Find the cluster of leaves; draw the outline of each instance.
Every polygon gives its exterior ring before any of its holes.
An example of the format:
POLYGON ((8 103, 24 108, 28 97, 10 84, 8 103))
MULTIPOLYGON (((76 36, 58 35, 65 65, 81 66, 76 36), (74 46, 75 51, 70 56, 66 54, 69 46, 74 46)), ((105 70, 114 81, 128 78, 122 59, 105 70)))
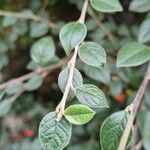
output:
MULTIPOLYGON (((98 133, 101 137, 97 140, 93 140, 88 143, 86 138, 83 144, 80 143, 73 146, 70 144, 67 149, 72 150, 78 150, 86 148, 90 150, 95 149, 95 150, 100 149, 97 141, 101 141, 100 142, 102 149, 107 150, 111 149, 116 150, 118 146, 128 119, 129 112, 121 109, 132 102, 135 94, 131 94, 130 86, 134 92, 138 87, 138 83, 143 75, 143 68, 146 66, 139 68, 120 68, 123 67, 136 67, 150 61, 150 48, 149 44, 150 40, 150 16, 148 12, 150 11, 150 4, 149 0, 134 0, 130 2, 129 10, 138 13, 146 13, 146 16, 140 26, 136 25, 129 30, 125 24, 113 25, 108 21, 104 22, 101 31, 97 26, 97 21, 94 21, 94 18, 89 17, 85 23, 85 24, 79 21, 75 21, 68 23, 62 27, 59 33, 60 42, 68 57, 70 56, 74 48, 78 47, 78 56, 77 65, 73 72, 72 86, 69 90, 69 93, 67 99, 67 107, 63 113, 63 118, 59 121, 57 120, 58 114, 54 111, 47 114, 42 120, 39 126, 39 138, 44 149, 49 150, 60 150, 65 148, 69 143, 77 143, 76 135, 80 137, 87 136, 97 138, 98 133), (116 62, 117 69, 114 63, 116 55, 114 48, 120 48, 116 62), (124 101, 125 97, 121 100, 116 96, 125 96, 125 91, 129 99, 125 104, 124 101), (110 42, 106 35, 114 32, 116 33, 110 42), (90 123, 85 126, 74 126, 74 127, 72 132, 72 124, 79 125, 83 125, 87 123, 90 123), (108 93, 104 88, 110 88, 108 93), (107 99, 104 93, 104 90, 107 94, 107 99), (109 115, 113 111, 119 111, 109 115), (89 40, 85 40, 87 35, 89 40), (103 87, 102 91, 99 87, 103 87), (108 57, 106 58, 106 51, 108 57), (141 73, 138 72, 142 69, 141 73), (117 102, 113 101, 114 98, 117 102), (72 135, 72 140, 70 140, 72 135)), ((4 17, 2 20, 2 24, 1 31, 4 38, 0 39, 0 69, 2 70, 8 63, 8 50, 13 50, 17 48, 14 43, 20 41, 23 47, 25 46, 24 39, 28 32, 30 33, 28 38, 41 38, 34 41, 30 41, 32 44, 30 52, 31 61, 27 64, 27 69, 38 72, 34 76, 22 82, 18 82, 15 84, 0 91, 0 117, 5 116, 9 111, 14 101, 12 97, 23 90, 24 88, 29 92, 39 89, 43 83, 45 75, 39 71, 59 62, 60 60, 56 54, 56 48, 54 40, 49 34, 58 35, 58 29, 56 29, 49 31, 49 26, 41 22, 30 21, 29 27, 27 21, 18 19, 15 17, 4 17), (4 28, 7 32, 2 32, 4 28)), ((144 110, 139 112, 138 121, 140 125, 144 148, 148 150, 149 146, 149 135, 147 132, 150 128, 148 124, 149 120, 149 113, 148 109, 150 105, 148 101, 150 97, 148 89, 145 94, 145 99, 144 103, 148 104, 144 110)), ((106 13, 111 13, 123 11, 123 8, 118 0, 89 0, 90 7, 99 12, 106 13)), ((70 69, 69 65, 60 72, 58 79, 58 86, 64 94, 69 77, 70 69)), ((41 147, 38 139, 33 140, 35 141, 23 140, 21 144, 13 149, 41 149, 41 147)), ((26 16, 34 17, 32 10, 24 10, 19 13, 26 16)), ((84 1, 70 0, 70 3, 76 4, 77 8, 78 6, 80 11, 84 1)), ((35 12, 38 10, 35 4, 31 4, 31 9, 35 12)), ((46 19, 49 19, 48 11, 41 15, 46 19)), ((61 2, 53 1, 50 5, 54 6, 61 2)), ((62 26, 63 22, 56 24, 58 28, 62 26)), ((5 77, 2 73, 2 82, 5 77)), ((91 9, 86 13, 90 13, 91 9)))

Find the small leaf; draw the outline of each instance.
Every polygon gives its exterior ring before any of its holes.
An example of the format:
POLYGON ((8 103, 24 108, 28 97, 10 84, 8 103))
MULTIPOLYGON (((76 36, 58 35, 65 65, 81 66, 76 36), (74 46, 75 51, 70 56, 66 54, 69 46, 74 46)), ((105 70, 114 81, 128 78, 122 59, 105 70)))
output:
POLYGON ((76 96, 81 103, 90 106, 88 107, 102 108, 109 107, 109 105, 106 98, 104 94, 97 86, 89 84, 84 84, 80 86, 76 89, 76 96))
POLYGON ((84 105, 78 104, 74 105, 72 105, 67 108, 64 113, 65 116, 68 121, 72 123, 77 125, 81 125, 85 124, 91 120, 95 114, 95 112, 90 108, 84 105))
POLYGON ((104 65, 106 62, 106 54, 104 49, 99 44, 92 42, 84 42, 80 47, 78 51, 80 59, 85 63, 88 65, 95 67, 100 67, 104 66, 104 65))
POLYGON ((37 22, 31 22, 30 29, 30 36, 33 37, 40 37, 44 35, 48 32, 49 28, 46 24, 37 22))
POLYGON ((0 101, 6 93, 6 90, 0 90, 0 101))
POLYGON ((90 0, 91 4, 91 5, 95 10, 106 13, 113 12, 119 12, 123 10, 123 9, 119 1, 120 0, 90 0))
POLYGON ((26 87, 28 91, 32 91, 37 89, 42 85, 43 81, 43 77, 40 75, 36 75, 34 76, 27 81, 26 86, 26 87))
POLYGON ((17 17, 7 16, 3 18, 2 25, 4 27, 8 27, 15 24, 17 22, 17 18, 15 18, 17 17))
POLYGON ((100 139, 101 145, 103 150, 117 150, 119 145, 120 140, 122 136, 124 130, 127 122, 129 113, 125 111, 119 111, 121 112, 117 112, 109 116, 103 123, 100 130, 100 139))
POLYGON ((120 49, 120 50, 118 54, 117 61, 117 67, 126 67, 137 66, 142 64, 150 60, 150 48, 146 46, 139 43, 134 42, 130 42, 126 44, 120 49))
MULTIPOLYGON (((62 92, 64 92, 68 79, 69 75, 69 68, 65 68, 64 71, 63 69, 59 75, 58 80, 58 84, 62 92)), ((74 69, 73 82, 73 87, 76 88, 81 85, 83 84, 83 79, 81 73, 76 69, 74 69)), ((73 90, 70 90, 69 93, 68 97, 70 98, 70 99, 74 97, 75 94, 73 90)))
POLYGON ((42 120, 39 127, 39 137, 43 147, 46 150, 60 150, 64 149, 67 145, 71 137, 71 133, 72 127, 68 121, 65 120, 67 119, 62 118, 60 122, 56 121, 56 117, 57 117, 55 112, 50 112, 52 113, 47 114, 42 120))
POLYGON ((110 71, 108 66, 107 65, 102 68, 97 68, 86 65, 84 65, 84 73, 90 78, 100 82, 103 83, 107 84, 110 83, 111 77, 110 71))
POLYGON ((61 30, 59 36, 61 43, 66 53, 69 54, 71 50, 75 48, 75 46, 81 43, 84 39, 86 35, 87 31, 86 26, 84 24, 77 22, 73 22, 66 24, 61 30))
POLYGON ((141 12, 146 12, 150 11, 150 0, 132 0, 129 7, 130 11, 138 12, 143 13, 141 12))
POLYGON ((9 87, 6 89, 6 93, 9 95, 12 95, 21 91, 22 89, 22 83, 18 83, 20 82, 17 83, 13 86, 9 87))
POLYGON ((141 43, 145 43, 150 41, 150 18, 149 18, 145 20, 144 20, 140 27, 138 38, 138 41, 141 43))
POLYGON ((10 109, 12 104, 12 101, 8 99, 5 99, 7 100, 0 101, 0 117, 2 117, 6 115, 10 109))
POLYGON ((40 65, 44 65, 48 63, 54 56, 55 52, 55 46, 52 38, 50 37, 46 37, 42 38, 34 43, 31 48, 31 57, 34 62, 40 65))

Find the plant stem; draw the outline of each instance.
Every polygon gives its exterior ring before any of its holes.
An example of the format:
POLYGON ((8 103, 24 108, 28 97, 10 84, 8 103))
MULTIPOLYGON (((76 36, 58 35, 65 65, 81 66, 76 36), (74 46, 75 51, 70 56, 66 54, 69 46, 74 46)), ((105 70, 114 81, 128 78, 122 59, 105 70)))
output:
POLYGON ((29 15, 29 16, 22 14, 19 12, 13 12, 0 10, 0 16, 6 16, 15 17, 21 19, 27 19, 32 20, 36 22, 40 22, 45 24, 48 25, 49 28, 54 28, 56 25, 52 22, 41 17, 37 16, 33 14, 34 15, 29 15))
MULTIPOLYGON (((69 71, 69 75, 67 83, 65 89, 63 96, 61 101, 56 108, 57 117, 57 121, 60 121, 63 116, 65 108, 66 101, 69 93, 69 90, 74 87, 71 86, 73 85, 72 83, 74 71, 75 66, 78 53, 79 43, 75 48, 74 53, 71 59, 68 63, 68 66, 70 70, 69 71)), ((88 0, 85 0, 81 13, 80 17, 78 21, 81 23, 84 23, 85 19, 85 17, 88 5, 88 0)))
POLYGON ((39 68, 31 72, 16 79, 13 79, 6 82, 0 85, 0 90, 5 88, 13 86, 17 83, 19 82, 23 82, 27 80, 37 74, 43 74, 45 72, 49 72, 62 66, 66 61, 66 59, 63 59, 61 60, 56 64, 48 66, 43 68, 39 68))
POLYGON ((125 150, 126 145, 131 129, 134 122, 135 116, 136 118, 137 111, 139 107, 143 96, 149 81, 150 71, 150 62, 147 69, 147 71, 143 80, 141 84, 134 100, 130 106, 130 115, 124 131, 121 139, 120 142, 118 149, 119 150, 125 150))

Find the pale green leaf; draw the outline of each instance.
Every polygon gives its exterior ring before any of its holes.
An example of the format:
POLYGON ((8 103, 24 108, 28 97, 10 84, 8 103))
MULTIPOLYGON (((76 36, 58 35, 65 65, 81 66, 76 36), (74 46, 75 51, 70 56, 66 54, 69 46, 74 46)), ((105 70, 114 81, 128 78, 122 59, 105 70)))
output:
POLYGON ((69 54, 70 51, 76 47, 76 45, 80 44, 84 39, 86 35, 87 31, 86 26, 84 24, 77 22, 71 22, 67 24, 61 29, 59 36, 61 43, 66 53, 69 54))
POLYGON ((141 13, 150 11, 150 0, 132 0, 129 7, 130 11, 139 12, 141 13))
POLYGON ((6 89, 6 93, 9 95, 12 95, 21 91, 22 89, 22 83, 18 83, 20 82, 17 83, 13 86, 11 86, 6 89))
POLYGON ((89 84, 84 84, 80 86, 76 89, 76 96, 81 103, 90 106, 88 107, 103 108, 108 108, 109 106, 109 105, 105 96, 105 95, 97 86, 89 84))
POLYGON ((97 68, 86 65, 84 65, 84 72, 89 78, 93 79, 102 83, 108 84, 110 82, 111 78, 111 76, 109 68, 107 65, 102 68, 97 68))
POLYGON ((33 37, 40 37, 44 35, 48 32, 49 28, 46 24, 37 22, 31 22, 30 29, 30 36, 33 37))
POLYGON ((39 127, 39 137, 43 147, 46 150, 61 150, 65 148, 70 140, 72 132, 71 133, 72 127, 71 125, 66 119, 62 118, 59 122, 57 121, 56 120, 57 115, 56 112, 52 112, 48 114, 42 119, 42 120, 39 127))
POLYGON ((9 111, 12 105, 12 101, 8 99, 5 100, 1 101, 0 102, 0 117, 2 117, 6 115, 9 111))
POLYGON ((104 65, 106 62, 106 53, 104 49, 99 44, 92 42, 85 42, 82 44, 81 45, 78 51, 80 59, 85 63, 91 66, 96 67, 100 67, 104 66, 104 65))
POLYGON ((118 148, 120 141, 121 138, 126 125, 128 119, 129 113, 125 111, 119 111, 121 112, 117 112, 109 116, 103 123, 100 130, 100 142, 103 150, 118 150, 118 148))
MULTIPOLYGON (((69 68, 64 68, 66 69, 63 69, 59 75, 58 80, 58 84, 62 92, 64 92, 68 79, 69 75, 69 68)), ((81 85, 83 84, 83 79, 81 73, 76 69, 74 69, 73 80, 73 87, 76 88, 81 85)), ((75 94, 73 90, 70 89, 68 97, 71 99, 73 97, 74 97, 75 94)))
POLYGON ((148 19, 144 20, 140 27, 138 38, 138 41, 141 43, 145 43, 150 41, 150 18, 146 18, 148 19))
POLYGON ((77 104, 73 105, 72 105, 67 108, 64 113, 65 116, 68 121, 72 123, 77 125, 81 125, 85 124, 91 120, 95 114, 95 112, 90 108, 85 105, 77 104))
POLYGON ((106 13, 113 12, 119 12, 123 10, 123 9, 119 1, 120 0, 90 0, 91 4, 91 5, 95 10, 106 13))
POLYGON ((54 57, 55 53, 55 46, 52 38, 48 36, 49 37, 46 37, 42 38, 34 43, 31 48, 31 57, 34 62, 40 65, 44 65, 46 64, 54 57))
POLYGON ((43 81, 43 77, 40 75, 36 75, 32 77, 27 81, 26 86, 26 87, 28 91, 32 91, 37 89, 42 85, 43 81))
POLYGON ((130 43, 126 43, 120 50, 117 57, 117 67, 126 67, 137 66, 142 64, 150 60, 150 48, 146 46, 139 43, 133 42, 128 42, 130 43))
POLYGON ((4 27, 8 27, 15 24, 17 22, 17 18, 15 18, 17 17, 7 16, 3 18, 2 25, 4 27))

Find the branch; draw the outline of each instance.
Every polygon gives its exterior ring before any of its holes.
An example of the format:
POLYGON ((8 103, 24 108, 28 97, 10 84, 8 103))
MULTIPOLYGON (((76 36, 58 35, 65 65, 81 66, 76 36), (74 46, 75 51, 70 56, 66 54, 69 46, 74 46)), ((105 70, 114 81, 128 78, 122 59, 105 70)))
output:
POLYGON ((125 150, 125 148, 130 132, 135 118, 137 113, 137 111, 139 107, 143 96, 149 81, 150 71, 150 62, 147 69, 147 71, 143 80, 141 84, 134 100, 130 106, 130 115, 127 123, 123 134, 121 139, 120 142, 118 149, 119 150, 125 150))
POLYGON ((63 59, 61 60, 57 63, 53 65, 48 66, 43 68, 39 68, 27 74, 15 79, 10 80, 0 85, 0 90, 5 88, 13 86, 17 83, 19 82, 23 82, 27 80, 37 74, 42 74, 46 72, 48 72, 48 73, 53 70, 59 68, 63 65, 64 65, 64 64, 66 61, 66 59, 63 59))
POLYGON ((55 28, 56 25, 52 22, 41 17, 34 15, 34 14, 30 16, 27 16, 19 12, 15 12, 7 11, 0 10, 0 16, 6 16, 15 17, 19 19, 25 19, 32 20, 36 22, 40 22, 47 25, 49 28, 55 28))
MULTIPOLYGON (((60 121, 63 116, 65 108, 66 101, 69 93, 70 88, 72 88, 72 83, 74 70, 76 62, 76 60, 78 53, 79 43, 75 48, 74 53, 71 59, 68 63, 68 66, 70 70, 68 79, 65 89, 62 99, 58 106, 56 108, 56 113, 58 114, 57 117, 57 121, 60 121)), ((80 17, 78 21, 81 23, 84 23, 85 19, 85 17, 88 5, 88 0, 85 0, 81 13, 80 17)))

